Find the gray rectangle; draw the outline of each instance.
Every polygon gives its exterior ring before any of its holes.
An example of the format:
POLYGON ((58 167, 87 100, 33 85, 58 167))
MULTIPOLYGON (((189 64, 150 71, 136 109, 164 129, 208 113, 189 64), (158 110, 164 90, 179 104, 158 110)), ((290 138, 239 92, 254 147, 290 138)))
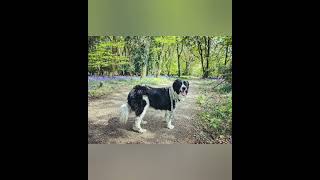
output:
POLYGON ((88 145, 88 180, 181 180, 232 180, 232 144, 218 145, 133 145, 103 145, 95 144, 93 145, 88 145))

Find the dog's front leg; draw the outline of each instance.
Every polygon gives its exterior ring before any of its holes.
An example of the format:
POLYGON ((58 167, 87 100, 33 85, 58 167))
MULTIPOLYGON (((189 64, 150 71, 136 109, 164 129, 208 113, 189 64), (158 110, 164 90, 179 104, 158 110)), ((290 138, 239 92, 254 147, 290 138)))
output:
POLYGON ((173 119, 173 112, 168 110, 167 110, 165 115, 165 119, 167 123, 167 128, 171 129, 175 128, 174 127, 171 123, 173 119))

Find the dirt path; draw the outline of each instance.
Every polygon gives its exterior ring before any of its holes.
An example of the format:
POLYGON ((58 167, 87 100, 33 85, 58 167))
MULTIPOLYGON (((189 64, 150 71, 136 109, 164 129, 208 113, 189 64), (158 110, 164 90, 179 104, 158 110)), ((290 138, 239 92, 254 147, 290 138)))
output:
MULTIPOLYGON (((91 144, 164 144, 193 144, 197 142, 199 137, 199 133, 203 133, 202 132, 197 125, 198 121, 196 117, 197 113, 200 109, 196 103, 196 98, 199 94, 199 81, 190 81, 190 89, 186 99, 178 104, 175 115, 175 119, 172 124, 176 127, 171 130, 166 128, 164 120, 165 112, 163 111, 159 111, 149 108, 144 118, 148 123, 141 126, 148 131, 142 134, 133 131, 132 127, 134 120, 134 113, 131 114, 126 125, 121 125, 119 122, 119 107, 126 102, 128 92, 132 89, 129 87, 124 87, 116 90, 111 94, 105 97, 89 101, 88 108, 88 143, 91 144)), ((162 85, 158 87, 164 87, 169 85, 162 85)))

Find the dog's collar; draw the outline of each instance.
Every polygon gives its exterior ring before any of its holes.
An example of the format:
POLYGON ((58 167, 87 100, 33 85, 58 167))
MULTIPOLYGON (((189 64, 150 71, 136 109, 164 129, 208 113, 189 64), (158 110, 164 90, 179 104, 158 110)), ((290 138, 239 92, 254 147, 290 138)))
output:
POLYGON ((178 94, 173 90, 173 87, 170 87, 169 89, 169 93, 171 104, 171 111, 173 111, 173 100, 175 102, 180 101, 178 94))

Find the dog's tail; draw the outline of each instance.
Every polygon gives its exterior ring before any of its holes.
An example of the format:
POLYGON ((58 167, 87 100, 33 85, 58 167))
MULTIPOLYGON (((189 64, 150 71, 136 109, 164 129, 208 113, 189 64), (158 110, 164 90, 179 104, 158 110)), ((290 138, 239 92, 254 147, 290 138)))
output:
POLYGON ((121 105, 120 110, 120 121, 123 125, 124 124, 126 123, 128 119, 129 113, 131 110, 131 108, 128 103, 121 105))

